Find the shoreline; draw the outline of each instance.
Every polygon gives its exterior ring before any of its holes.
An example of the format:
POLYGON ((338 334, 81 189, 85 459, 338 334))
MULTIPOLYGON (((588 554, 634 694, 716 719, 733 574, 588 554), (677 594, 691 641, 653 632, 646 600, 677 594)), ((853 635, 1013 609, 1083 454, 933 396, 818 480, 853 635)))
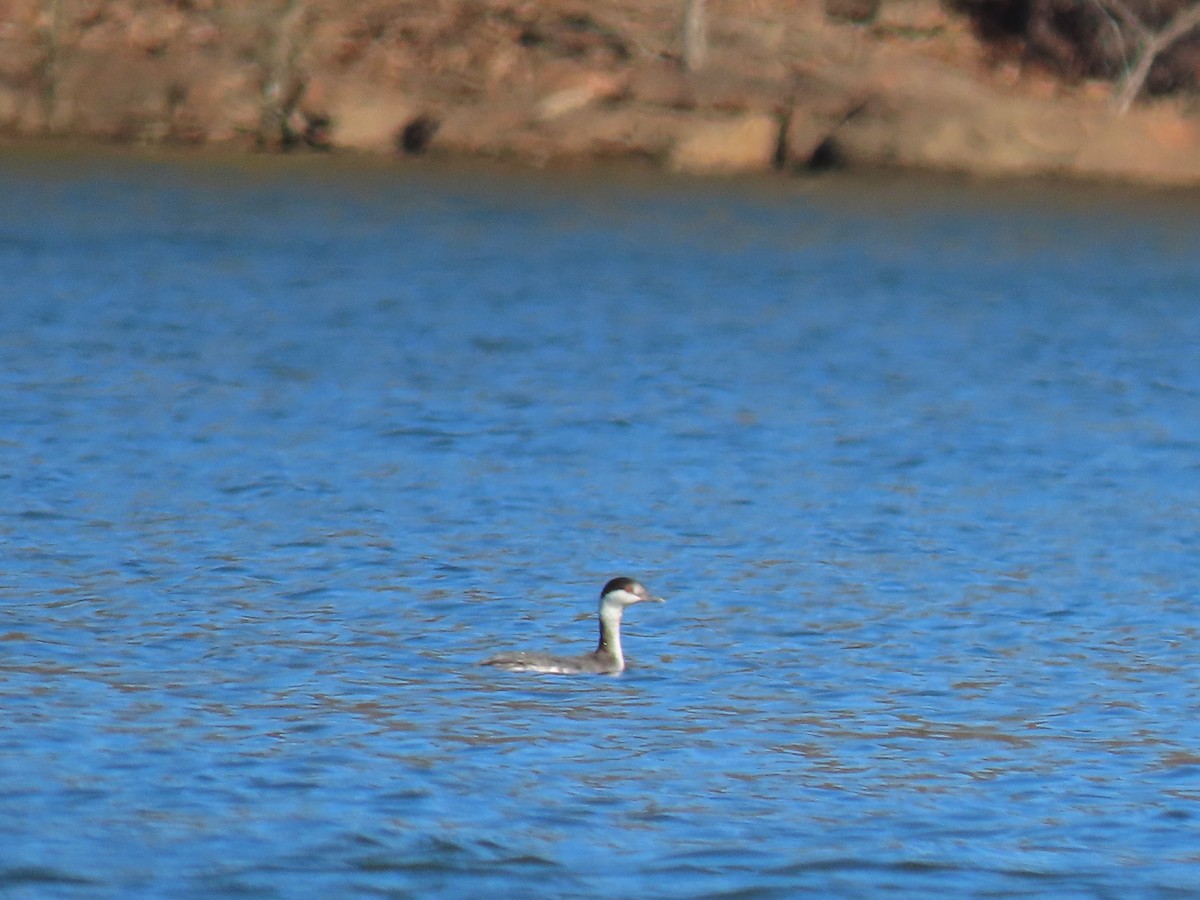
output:
POLYGON ((617 166, 682 176, 805 175, 826 170, 1048 179, 1172 187, 1200 187, 1200 119, 1181 98, 1141 103, 1122 116, 1114 110, 1112 84, 1096 82, 1070 86, 990 56, 965 19, 932 0, 884 0, 879 19, 869 26, 833 21, 815 0, 709 1, 709 51, 704 69, 687 72, 678 49, 678 1, 599 0, 585 7, 567 0, 494 0, 347 4, 329 0, 287 0, 222 14, 215 3, 167 9, 146 0, 101 0, 90 19, 58 22, 53 54, 46 50, 47 26, 33 1, 0 32, 0 50, 10 61, 0 76, 0 147, 154 148, 166 154, 231 156, 273 152, 396 160, 487 161, 517 168, 576 171, 617 166))
POLYGON ((95 170, 106 173, 161 171, 170 179, 176 172, 188 177, 245 180, 249 183, 325 186, 401 183, 406 180, 437 182, 465 192, 500 190, 518 196, 551 192, 560 198, 603 192, 638 200, 694 195, 707 198, 760 196, 767 203, 813 202, 876 208, 880 202, 906 208, 925 205, 923 200, 937 198, 937 204, 982 203, 984 208, 1014 208, 1045 212, 1086 208, 1116 215, 1146 207, 1173 216, 1191 216, 1200 197, 1200 185, 1173 185, 1142 181, 1055 174, 1013 175, 882 166, 785 175, 776 171, 703 174, 668 172, 641 161, 573 161, 536 166, 521 161, 465 156, 437 156, 415 159, 354 151, 280 153, 236 146, 171 146, 101 142, 77 139, 38 139, 11 141, 0 136, 0 164, 9 174, 23 170, 41 178, 95 170))

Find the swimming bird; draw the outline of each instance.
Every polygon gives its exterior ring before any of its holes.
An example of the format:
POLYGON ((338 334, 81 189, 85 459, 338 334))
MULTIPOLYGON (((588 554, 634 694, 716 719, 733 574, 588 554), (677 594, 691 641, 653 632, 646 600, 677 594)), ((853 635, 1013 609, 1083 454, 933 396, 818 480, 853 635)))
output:
POLYGON ((627 577, 618 577, 610 580, 602 589, 599 602, 600 639, 595 652, 574 656, 558 656, 550 654, 525 652, 502 654, 487 659, 481 664, 495 666, 518 672, 533 672, 553 674, 618 674, 626 668, 620 638, 620 626, 623 612, 626 607, 643 601, 664 602, 663 598, 653 597, 639 581, 627 577))

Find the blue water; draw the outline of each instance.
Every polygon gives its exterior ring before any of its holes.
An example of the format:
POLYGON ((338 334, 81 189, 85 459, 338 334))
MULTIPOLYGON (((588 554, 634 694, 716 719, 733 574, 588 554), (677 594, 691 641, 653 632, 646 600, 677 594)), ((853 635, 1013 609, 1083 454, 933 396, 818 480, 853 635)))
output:
POLYGON ((264 160, 251 165, 6 157, 0 171, 0 897, 624 896, 1175 896, 1200 887, 1200 669, 1196 555, 1200 521, 1200 198, 1055 187, 845 179, 704 184, 627 175, 563 176, 264 160), (629 610, 624 641, 632 667, 618 679, 512 675, 476 665, 495 649, 590 650, 598 587, 615 574, 635 574, 670 602, 629 610))

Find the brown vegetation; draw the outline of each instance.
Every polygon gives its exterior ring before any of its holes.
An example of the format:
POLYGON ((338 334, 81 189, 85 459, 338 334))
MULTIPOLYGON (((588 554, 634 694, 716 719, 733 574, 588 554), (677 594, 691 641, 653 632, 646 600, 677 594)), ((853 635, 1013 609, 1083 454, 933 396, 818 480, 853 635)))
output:
POLYGON ((267 148, 309 147, 395 154, 485 155, 538 164, 629 158, 690 172, 789 170, 832 165, 923 167, 993 174, 1061 173, 1200 184, 1200 133, 1186 98, 1135 104, 1125 118, 1117 114, 1139 94, 1194 87, 1196 40, 1183 0, 959 0, 955 7, 933 0, 383 0, 5 0, 0 23, 0 131, 12 138, 52 135, 166 144, 242 144, 267 148))

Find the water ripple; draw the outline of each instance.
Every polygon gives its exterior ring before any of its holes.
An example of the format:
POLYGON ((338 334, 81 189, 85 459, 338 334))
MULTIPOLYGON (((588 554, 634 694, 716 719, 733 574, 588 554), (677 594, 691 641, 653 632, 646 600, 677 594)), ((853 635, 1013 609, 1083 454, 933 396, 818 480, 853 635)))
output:
POLYGON ((700 897, 942 895, 1156 896, 1192 892, 1200 818, 1200 669, 1191 560, 1198 529, 1197 249, 1189 244, 1190 201, 1061 193, 1060 212, 1037 190, 824 181, 781 188, 505 180, 492 173, 322 171, 300 177, 125 161, 65 168, 18 160, 0 178, 16 217, 3 222, 0 483, 0 894, 71 896, 543 895, 700 897), (638 574, 670 603, 626 617, 627 672, 617 680, 501 675, 475 664, 497 648, 590 649, 597 587, 618 571, 638 574))

